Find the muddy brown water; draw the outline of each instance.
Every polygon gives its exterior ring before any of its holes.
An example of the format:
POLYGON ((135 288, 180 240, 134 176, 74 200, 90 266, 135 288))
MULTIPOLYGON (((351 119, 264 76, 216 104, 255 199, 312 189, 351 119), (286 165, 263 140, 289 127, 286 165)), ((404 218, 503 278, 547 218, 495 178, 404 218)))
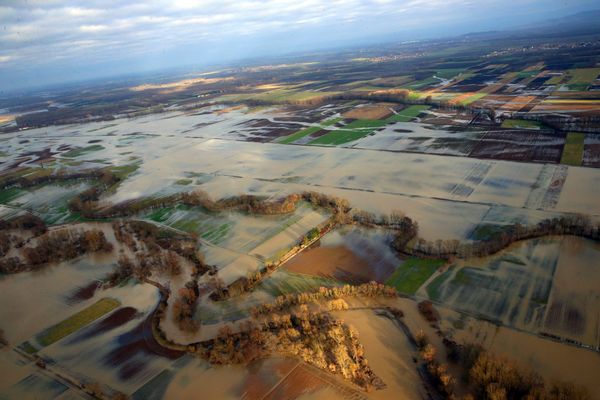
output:
POLYGON ((317 276, 331 277, 347 283, 356 284, 372 281, 384 282, 393 272, 401 262, 392 252, 387 244, 388 239, 383 231, 377 230, 373 232, 358 228, 341 228, 327 235, 315 246, 303 252, 288 262, 285 266, 288 271, 317 276))

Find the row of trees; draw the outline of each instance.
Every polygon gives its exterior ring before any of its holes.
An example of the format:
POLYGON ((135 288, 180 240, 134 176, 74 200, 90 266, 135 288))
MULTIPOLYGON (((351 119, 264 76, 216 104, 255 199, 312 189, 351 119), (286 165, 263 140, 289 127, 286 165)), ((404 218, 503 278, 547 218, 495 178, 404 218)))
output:
POLYGON ((520 366, 513 361, 506 358, 494 355, 482 350, 468 370, 469 382, 473 390, 475 397, 479 399, 490 400, 526 399, 537 400, 560 400, 564 399, 575 400, 586 400, 590 398, 588 392, 583 388, 571 383, 554 381, 550 382, 543 379, 540 375, 520 366))
POLYGON ((304 312, 299 314, 273 315, 268 324, 260 326, 250 322, 243 325, 241 331, 235 332, 228 326, 221 329, 217 337, 211 340, 194 345, 196 353, 215 364, 248 363, 256 359, 273 353, 298 357, 319 368, 340 375, 366 389, 384 386, 383 382, 376 376, 369 366, 364 356, 364 350, 358 339, 357 333, 341 321, 336 320, 326 313, 314 313, 304 312))
POLYGON ((201 190, 188 193, 179 193, 162 197, 148 197, 124 202, 116 204, 99 206, 98 200, 105 186, 101 185, 89 189, 81 193, 70 202, 71 211, 79 212, 87 218, 110 218, 130 216, 147 210, 170 207, 180 204, 195 207, 201 207, 214 212, 229 210, 235 210, 252 214, 264 215, 287 214, 295 211, 298 201, 305 200, 316 206, 326 208, 334 212, 346 212, 350 210, 349 204, 346 200, 314 192, 294 193, 277 200, 269 200, 262 197, 251 195, 239 195, 217 200, 211 199, 209 195, 201 190))
POLYGON ((70 202, 70 207, 72 211, 80 212, 84 216, 88 218, 110 218, 131 216, 147 210, 170 207, 180 204, 195 207, 202 207, 210 211, 235 210, 248 213, 265 215, 282 214, 293 212, 301 196, 297 194, 292 194, 278 200, 270 201, 260 197, 251 195, 234 196, 216 201, 212 199, 204 191, 196 191, 189 193, 179 193, 162 197, 149 197, 127 201, 116 204, 99 206, 98 199, 102 192, 100 188, 95 187, 81 193, 70 202))
POLYGON ((329 287, 321 287, 316 291, 312 292, 292 293, 278 296, 273 303, 266 303, 252 308, 251 313, 256 318, 260 316, 270 315, 274 313, 285 311, 294 306, 305 304, 341 299, 345 297, 386 297, 391 298, 399 296, 397 291, 392 287, 372 281, 373 282, 366 283, 359 285, 349 285, 329 287))
POLYGON ((8 176, 0 180, 0 189, 4 189, 12 187, 16 187, 25 188, 40 185, 58 182, 64 182, 74 180, 96 180, 101 184, 107 186, 111 185, 120 181, 120 178, 107 168, 91 169, 75 172, 68 170, 60 169, 52 173, 50 170, 40 170, 43 171, 48 171, 48 173, 36 173, 24 175, 8 176))
MULTIPOLYGON (((507 358, 491 354, 478 345, 461 345, 444 337, 443 342, 446 348, 447 359, 461 368, 463 372, 462 378, 470 392, 463 397, 464 400, 482 399, 487 400, 516 400, 520 399, 537 400, 589 400, 589 393, 583 388, 572 383, 546 380, 536 373, 507 358)), ((447 365, 436 361, 437 350, 430 342, 426 335, 421 331, 416 334, 416 343, 418 347, 420 356, 425 363, 429 376, 441 395, 449 399, 456 399, 454 392, 455 378, 449 374, 447 365)))
POLYGON ((553 235, 570 235, 582 237, 597 241, 600 241, 600 224, 593 223, 587 216, 579 215, 568 215, 541 221, 535 225, 527 226, 519 224, 507 225, 494 232, 487 239, 466 243, 462 243, 457 240, 438 240, 433 242, 420 239, 410 242, 394 241, 393 246, 397 251, 417 256, 443 258, 460 257, 458 258, 480 257, 493 254, 507 247, 511 244, 518 241, 553 235))

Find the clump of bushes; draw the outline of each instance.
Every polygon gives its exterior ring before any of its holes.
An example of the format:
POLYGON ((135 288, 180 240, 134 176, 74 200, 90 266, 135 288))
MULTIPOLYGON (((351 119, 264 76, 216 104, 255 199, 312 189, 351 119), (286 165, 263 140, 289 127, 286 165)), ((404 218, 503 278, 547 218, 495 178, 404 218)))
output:
POLYGON ((0 260, 0 272, 7 273, 16 273, 28 270, 33 270, 38 269, 47 264, 73 259, 87 253, 100 252, 110 252, 113 248, 112 243, 108 242, 103 232, 96 229, 84 231, 85 230, 60 229, 39 237, 34 246, 28 247, 24 247, 22 250, 24 261, 17 257, 6 257, 0 260))
POLYGON ((196 346, 198 354, 216 364, 248 363, 258 358, 274 353, 299 357, 306 362, 319 368, 342 376, 367 390, 386 386, 373 372, 364 356, 364 350, 358 339, 357 333, 341 321, 336 320, 326 313, 317 314, 306 312, 297 314, 273 314, 260 326, 250 323, 243 326, 241 331, 234 333, 230 327, 224 327, 216 338, 196 346))
POLYGON ((199 294, 199 290, 195 281, 188 281, 183 288, 179 290, 178 295, 173 304, 173 318, 179 329, 185 332, 196 332, 199 328, 198 322, 193 318, 197 303, 199 294))

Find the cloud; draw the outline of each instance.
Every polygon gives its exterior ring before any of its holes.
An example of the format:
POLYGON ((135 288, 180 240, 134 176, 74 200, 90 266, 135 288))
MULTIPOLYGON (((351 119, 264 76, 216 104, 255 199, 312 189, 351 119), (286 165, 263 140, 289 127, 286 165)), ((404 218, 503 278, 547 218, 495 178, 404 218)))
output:
MULTIPOLYGON (((297 48, 317 47, 328 41, 348 45, 362 37, 418 29, 430 33, 445 32, 440 24, 470 20, 475 21, 513 15, 519 6, 506 7, 505 0, 486 0, 485 8, 476 0, 202 0, 28 0, 4 0, 0 6, 0 72, 10 80, 10 72, 29 71, 35 76, 37 70, 52 66, 57 69, 81 68, 85 65, 94 66, 123 64, 134 69, 133 56, 141 64, 173 64, 180 58, 189 61, 205 62, 279 51, 288 52, 297 48), (166 52, 177 56, 170 59, 161 59, 166 52)), ((560 5, 562 0, 521 0, 522 8, 530 12, 543 9, 550 10, 549 3, 560 5)), ((571 7, 575 4, 593 4, 592 0, 571 1, 571 7)), ((464 24, 463 29, 472 29, 476 24, 464 24)))

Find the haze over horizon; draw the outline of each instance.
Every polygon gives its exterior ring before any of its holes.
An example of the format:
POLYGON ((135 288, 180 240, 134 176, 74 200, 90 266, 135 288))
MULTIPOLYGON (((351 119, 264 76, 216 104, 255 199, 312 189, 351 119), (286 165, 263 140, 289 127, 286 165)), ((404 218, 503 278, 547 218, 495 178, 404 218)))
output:
POLYGON ((0 7, 0 84, 4 91, 177 67, 188 65, 203 66, 261 56, 271 56, 336 47, 365 44, 379 38, 398 40, 424 39, 480 31, 509 29, 590 9, 596 5, 596 1, 524 0, 508 8, 505 1, 491 0, 484 5, 474 0, 400 0, 375 0, 367 1, 351 0, 295 2, 290 0, 244 1, 133 1, 118 0, 104 1, 35 0, 31 1, 8 1, 0 7))

